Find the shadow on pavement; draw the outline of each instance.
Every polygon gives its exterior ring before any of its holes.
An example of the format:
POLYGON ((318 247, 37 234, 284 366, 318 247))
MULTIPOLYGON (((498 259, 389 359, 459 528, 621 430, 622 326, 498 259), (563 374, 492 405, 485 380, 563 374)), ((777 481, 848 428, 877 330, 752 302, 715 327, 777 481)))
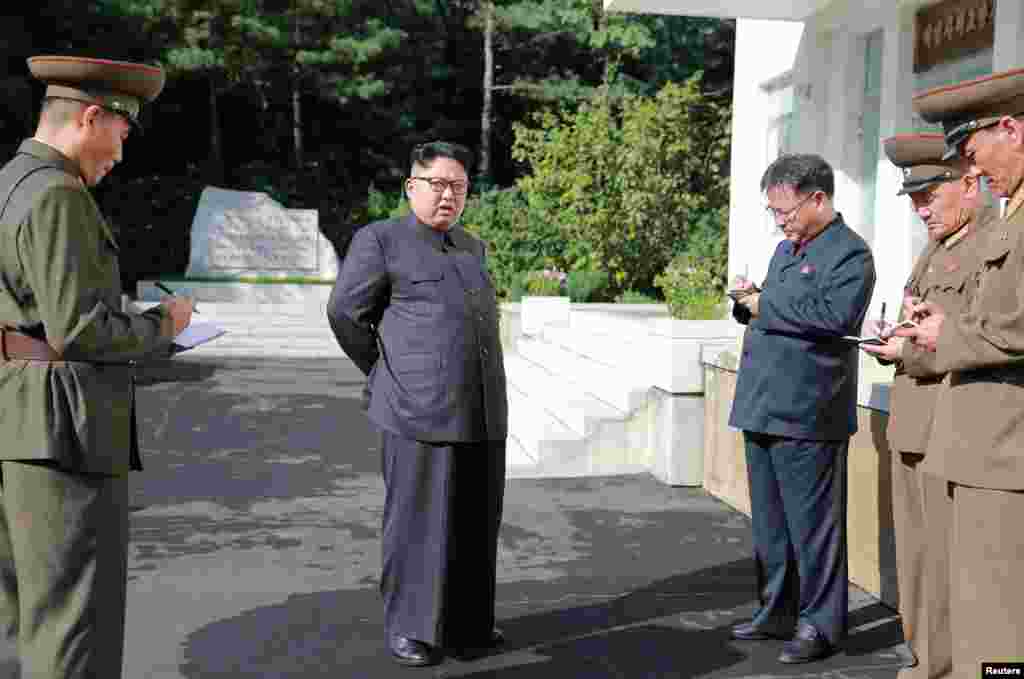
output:
POLYGON ((150 361, 139 363, 136 369, 136 385, 141 387, 168 382, 200 382, 210 379, 223 366, 211 361, 198 362, 167 359, 168 360, 150 361))

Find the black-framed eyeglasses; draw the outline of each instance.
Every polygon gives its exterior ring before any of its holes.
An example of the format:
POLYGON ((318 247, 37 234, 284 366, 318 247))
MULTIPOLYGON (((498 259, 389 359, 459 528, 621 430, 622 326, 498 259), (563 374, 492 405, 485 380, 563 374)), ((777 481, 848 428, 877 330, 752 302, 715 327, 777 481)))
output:
POLYGON ((469 188, 469 182, 464 180, 459 180, 451 181, 446 179, 429 177, 412 176, 411 179, 424 181, 428 183, 432 191, 437 194, 442 194, 450 187, 454 195, 460 196, 465 194, 469 188))
POLYGON ((809 194, 795 206, 787 210, 783 210, 770 206, 765 206, 765 211, 776 221, 781 218, 784 223, 788 223, 796 214, 802 206, 808 202, 816 193, 813 192, 809 194))

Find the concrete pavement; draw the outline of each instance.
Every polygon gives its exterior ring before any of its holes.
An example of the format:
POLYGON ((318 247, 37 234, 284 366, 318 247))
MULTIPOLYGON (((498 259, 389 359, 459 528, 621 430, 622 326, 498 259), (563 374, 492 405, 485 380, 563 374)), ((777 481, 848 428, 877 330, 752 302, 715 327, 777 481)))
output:
MULTIPOLYGON (((755 594, 748 519, 700 490, 666 487, 647 475, 580 479, 513 480, 508 483, 499 559, 498 618, 509 640, 502 653, 468 662, 450 660, 430 669, 407 669, 390 662, 382 634, 382 613, 376 585, 380 564, 379 528, 384 496, 377 436, 358 407, 362 377, 348 360, 203 357, 186 355, 142 370, 138 402, 145 471, 135 475, 124 677, 154 679, 470 677, 499 679, 697 677, 893 677, 906 659, 895 612, 853 589, 850 638, 842 652, 823 663, 790 667, 775 662, 782 642, 731 642, 728 627, 753 613, 755 594)), ((10 646, 0 653, 0 676, 16 676, 10 646)))

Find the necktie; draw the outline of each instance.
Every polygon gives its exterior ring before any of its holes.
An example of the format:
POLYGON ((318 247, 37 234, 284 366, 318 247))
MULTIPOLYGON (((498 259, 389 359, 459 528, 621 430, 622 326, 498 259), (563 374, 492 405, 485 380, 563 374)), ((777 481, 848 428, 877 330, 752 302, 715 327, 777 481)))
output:
POLYGON ((448 231, 444 231, 442 238, 442 251, 447 252, 451 250, 456 250, 455 245, 448 231))

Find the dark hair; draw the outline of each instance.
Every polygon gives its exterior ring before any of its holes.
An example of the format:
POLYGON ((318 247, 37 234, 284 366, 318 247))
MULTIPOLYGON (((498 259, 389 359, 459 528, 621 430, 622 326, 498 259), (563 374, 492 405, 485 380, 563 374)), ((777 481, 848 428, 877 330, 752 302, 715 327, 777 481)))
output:
POLYGON ((411 155, 411 167, 417 166, 428 167, 438 158, 446 158, 455 160, 462 164, 468 175, 474 159, 473 154, 467 147, 454 143, 443 141, 435 141, 418 145, 413 148, 411 155))
POLYGON ((822 157, 815 154, 787 154, 779 157, 769 165, 762 177, 760 185, 762 191, 779 186, 791 186, 796 194, 808 194, 820 190, 830 198, 834 195, 834 177, 832 168, 822 157))

